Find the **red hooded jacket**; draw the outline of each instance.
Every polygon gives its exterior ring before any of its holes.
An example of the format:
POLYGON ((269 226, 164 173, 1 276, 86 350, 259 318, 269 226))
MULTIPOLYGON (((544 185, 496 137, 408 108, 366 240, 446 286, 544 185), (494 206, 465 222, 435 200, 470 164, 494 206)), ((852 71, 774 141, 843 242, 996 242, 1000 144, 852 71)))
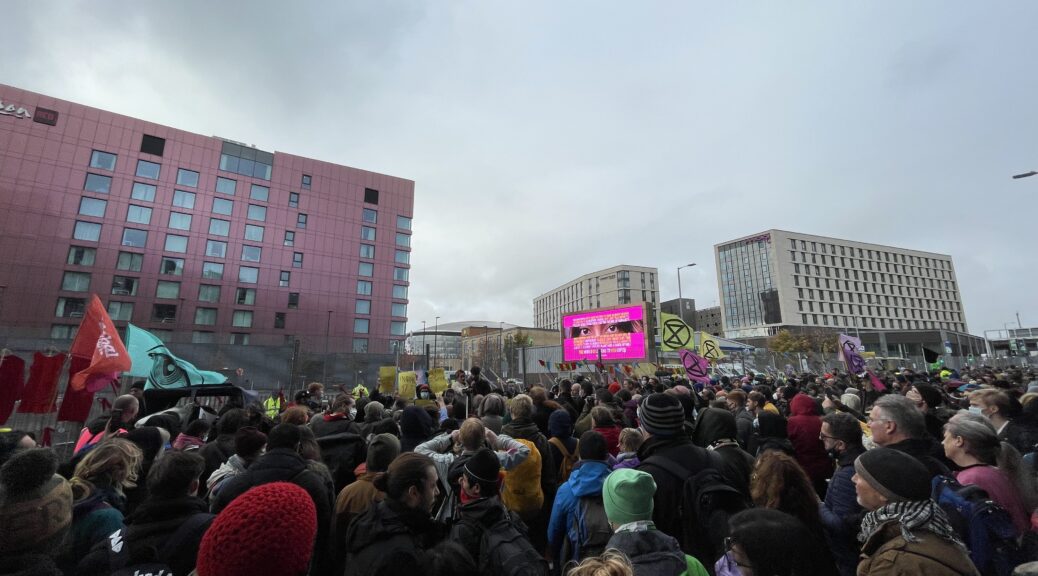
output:
POLYGON ((834 466, 833 462, 829 457, 819 436, 821 431, 822 422, 817 413, 817 406, 814 400, 808 395, 801 393, 795 396, 790 403, 790 415, 787 426, 788 437, 794 448, 796 459, 814 483, 829 478, 833 474, 834 466))

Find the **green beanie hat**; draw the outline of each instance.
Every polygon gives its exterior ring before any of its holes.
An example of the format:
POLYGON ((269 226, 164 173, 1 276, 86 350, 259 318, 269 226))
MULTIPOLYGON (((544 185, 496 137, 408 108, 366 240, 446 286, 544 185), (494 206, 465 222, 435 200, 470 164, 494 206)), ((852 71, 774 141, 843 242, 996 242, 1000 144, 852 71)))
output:
POLYGON ((645 472, 632 469, 619 469, 612 472, 605 480, 602 491, 604 508, 609 521, 614 524, 621 525, 637 521, 651 520, 653 512, 653 499, 656 489, 656 485, 651 475, 645 472))

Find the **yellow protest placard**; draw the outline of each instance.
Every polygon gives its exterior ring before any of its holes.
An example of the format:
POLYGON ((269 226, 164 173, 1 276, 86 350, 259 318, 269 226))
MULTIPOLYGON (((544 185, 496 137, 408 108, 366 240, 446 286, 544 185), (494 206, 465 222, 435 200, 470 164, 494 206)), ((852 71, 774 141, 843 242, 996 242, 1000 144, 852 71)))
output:
POLYGON ((417 374, 413 371, 406 372, 401 372, 398 377, 398 393, 400 398, 410 400, 415 398, 417 383, 417 374))
POLYGON ((396 384, 396 366, 382 366, 379 370, 379 392, 392 394, 395 390, 396 384))
POLYGON ((658 368, 654 363, 644 362, 636 365, 633 371, 634 375, 639 377, 643 376, 654 377, 656 372, 658 368))
POLYGON ((435 394, 439 394, 448 388, 448 383, 444 368, 434 368, 428 372, 428 381, 431 391, 435 394))

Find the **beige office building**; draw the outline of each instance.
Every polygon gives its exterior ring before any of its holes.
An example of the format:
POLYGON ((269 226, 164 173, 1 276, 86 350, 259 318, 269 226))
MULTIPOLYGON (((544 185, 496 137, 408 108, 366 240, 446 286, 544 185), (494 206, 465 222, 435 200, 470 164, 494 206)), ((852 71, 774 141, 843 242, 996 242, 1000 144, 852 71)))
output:
POLYGON ((772 229, 714 246, 724 334, 726 338, 741 339, 767 337, 786 327, 825 328, 843 331, 866 330, 898 331, 903 330, 937 330, 964 333, 968 332, 952 258, 947 255, 772 229))
POLYGON ((658 308, 659 296, 657 268, 623 265, 620 265, 584 275, 537 297, 533 300, 535 325, 538 328, 560 330, 561 315, 590 309, 605 308, 641 302, 649 302, 655 320, 654 325, 658 325, 658 308))

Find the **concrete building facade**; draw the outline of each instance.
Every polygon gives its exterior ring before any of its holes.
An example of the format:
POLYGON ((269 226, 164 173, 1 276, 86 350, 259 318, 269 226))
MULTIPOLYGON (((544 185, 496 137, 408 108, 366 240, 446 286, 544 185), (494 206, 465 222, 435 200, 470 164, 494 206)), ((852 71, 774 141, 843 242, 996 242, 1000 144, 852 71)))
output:
POLYGON ((302 339, 327 352, 386 353, 404 339, 407 314, 414 190, 413 181, 279 152, 269 152, 223 138, 203 136, 0 84, 0 240, 5 256, 0 272, 0 326, 6 338, 71 340, 92 294, 98 295, 120 330, 130 321, 169 341, 199 344, 283 346, 302 339))
POLYGON ((968 331, 952 258, 947 255, 773 229, 715 245, 716 268, 721 299, 720 309, 725 337, 736 339, 766 338, 787 327, 846 331, 863 330, 897 331, 908 330, 948 331, 964 334, 968 331))
POLYGON ((689 326, 698 331, 697 320, 697 314, 695 306, 695 300, 691 298, 676 298, 670 300, 661 302, 660 306, 661 312, 678 316, 689 326))
POLYGON ((724 336, 721 310, 720 306, 713 307, 697 310, 695 314, 696 320, 696 329, 720 337, 724 336))
POLYGON ((659 274, 656 268, 625 265, 619 265, 581 276, 535 298, 533 302, 535 328, 560 330, 562 315, 589 309, 604 308, 641 302, 649 302, 655 318, 655 325, 658 325, 658 312, 659 292, 657 279, 659 274))

